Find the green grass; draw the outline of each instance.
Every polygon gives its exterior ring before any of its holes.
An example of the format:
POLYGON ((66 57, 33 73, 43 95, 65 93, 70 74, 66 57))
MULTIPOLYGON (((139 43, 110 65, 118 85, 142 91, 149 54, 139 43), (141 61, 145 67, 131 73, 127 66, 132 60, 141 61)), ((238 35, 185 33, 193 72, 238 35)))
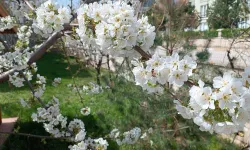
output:
MULTIPOLYGON (((113 78, 115 84, 113 89, 107 89, 102 93, 95 95, 83 95, 83 101, 81 101, 78 95, 70 90, 66 85, 73 82, 70 71, 66 69, 68 66, 64 57, 61 55, 53 53, 46 53, 38 63, 38 73, 47 77, 47 88, 45 94, 41 97, 45 101, 49 101, 54 96, 60 99, 62 114, 68 117, 68 120, 75 118, 79 118, 83 120, 85 124, 88 136, 95 138, 107 135, 113 128, 117 128, 123 131, 129 130, 136 126, 146 130, 151 127, 155 128, 153 133, 149 138, 155 143, 150 147, 149 140, 141 141, 137 144, 119 147, 113 142, 109 141, 110 146, 107 149, 114 150, 118 149, 123 150, 143 150, 152 149, 156 150, 177 149, 185 150, 194 149, 214 150, 221 149, 240 149, 227 141, 220 139, 215 135, 211 135, 207 133, 199 131, 198 127, 191 121, 185 120, 176 114, 171 97, 166 94, 159 96, 148 95, 139 87, 134 85, 134 83, 127 82, 121 78, 117 79, 113 78), (91 109, 91 115, 85 117, 80 114, 80 109, 88 105, 91 109), (62 83, 56 88, 50 85, 55 77, 62 77, 62 83), (189 128, 173 132, 168 130, 173 130, 184 126, 189 126, 189 128)), ((36 101, 32 101, 33 103, 32 108, 28 109, 21 106, 19 102, 20 97, 29 99, 31 95, 27 87, 21 88, 15 88, 6 83, 0 84, 0 101, 3 117, 11 117, 18 116, 19 118, 15 128, 19 132, 40 135, 50 135, 44 131, 42 124, 32 122, 30 117, 39 105, 36 101)), ((18 150, 48 150, 52 149, 65 150, 71 144, 65 141, 55 140, 45 140, 29 137, 23 137, 16 135, 11 135, 2 147, 3 149, 18 150)), ((75 78, 77 85, 83 85, 95 80, 96 74, 94 68, 86 68, 81 70, 75 78)), ((104 70, 101 79, 103 86, 109 85, 108 72, 104 70)), ((71 58, 72 63, 71 67, 74 74, 80 68, 71 58)), ((185 94, 179 96, 184 97, 185 94)))

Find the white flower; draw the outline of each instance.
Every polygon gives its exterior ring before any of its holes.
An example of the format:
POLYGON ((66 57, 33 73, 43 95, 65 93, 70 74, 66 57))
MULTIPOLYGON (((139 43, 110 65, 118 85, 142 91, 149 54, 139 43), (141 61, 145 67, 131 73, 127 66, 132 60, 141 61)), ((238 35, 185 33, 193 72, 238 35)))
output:
POLYGON ((163 85, 165 85, 167 83, 169 76, 170 73, 170 69, 168 68, 161 67, 163 68, 159 68, 156 73, 157 75, 157 82, 163 85))
POLYGON ((226 90, 226 89, 222 91, 220 91, 220 92, 216 94, 216 98, 219 102, 219 107, 222 109, 228 108, 231 109, 236 107, 236 104, 235 104, 237 97, 235 97, 235 96, 231 94, 230 90, 226 90))
POLYGON ((52 81, 52 85, 56 87, 57 86, 61 83, 61 78, 55 78, 53 82, 52 81))
POLYGON ((192 74, 193 68, 194 70, 197 66, 197 64, 191 57, 187 56, 184 56, 184 57, 180 62, 178 66, 179 67, 178 69, 183 71, 189 76, 193 75, 192 74))
POLYGON ((240 102, 240 106, 246 110, 250 111, 250 89, 248 89, 243 95, 241 98, 240 102))
POLYGON ((24 85, 24 83, 22 82, 26 81, 22 78, 20 76, 18 72, 16 72, 12 75, 9 75, 9 81, 16 87, 23 87, 24 85))
POLYGON ((118 129, 114 129, 110 132, 109 136, 110 138, 114 138, 115 139, 119 137, 120 133, 118 129))
POLYGON ((71 146, 69 146, 69 149, 72 150, 87 150, 87 144, 83 141, 81 141, 81 142, 75 145, 71 146))
POLYGON ((204 120, 203 116, 196 116, 193 120, 195 121, 193 122, 199 126, 201 127, 199 129, 202 131, 209 131, 212 135, 213 131, 213 125, 210 123, 204 120))
POLYGON ((188 79, 186 74, 185 73, 185 72, 177 70, 175 70, 171 72, 168 80, 170 84, 174 84, 178 86, 182 86, 183 85, 186 80, 187 82, 187 78, 188 79))
POLYGON ((35 90, 34 96, 38 98, 42 96, 46 88, 45 89, 45 84, 41 85, 43 86, 40 86, 36 89, 35 90))
POLYGON ((95 139, 94 141, 96 144, 95 148, 98 149, 106 150, 109 145, 107 141, 102 138, 98 138, 100 139, 95 139))
POLYGON ((199 81, 199 87, 195 86, 192 87, 189 92, 190 92, 190 95, 202 109, 209 109, 207 108, 215 109, 214 102, 212 99, 212 89, 209 87, 204 87, 204 82, 200 80, 199 81))
POLYGON ((73 132, 73 131, 83 129, 81 130, 85 129, 84 123, 80 120, 79 119, 75 119, 69 123, 68 128, 69 130, 73 132))
POLYGON ((45 84, 46 82, 46 81, 45 77, 40 75, 41 74, 37 74, 37 79, 39 80, 35 82, 38 84, 45 84))
POLYGON ((187 119, 191 119, 193 116, 193 111, 190 109, 181 105, 181 104, 178 100, 174 100, 175 105, 176 103, 176 108, 178 112, 178 114, 181 114, 183 118, 187 119))
POLYGON ((145 70, 145 69, 140 66, 138 66, 133 69, 133 73, 135 76, 136 85, 143 85, 147 83, 146 75, 149 73, 145 70))
POLYGON ((86 134, 85 130, 79 130, 81 131, 77 133, 75 137, 75 141, 78 142, 79 141, 83 141, 85 138, 86 134))
POLYGON ((147 137, 147 133, 145 131, 144 135, 143 133, 141 137, 139 138, 144 139, 147 137))
POLYGON ((249 111, 243 110, 245 109, 240 108, 235 116, 234 115, 232 119, 233 121, 233 122, 241 127, 241 129, 243 129, 246 123, 250 120, 249 115, 250 114, 249 111))
POLYGON ((147 61, 146 62, 147 67, 146 68, 147 71, 151 71, 152 69, 157 70, 160 68, 161 68, 161 66, 165 63, 165 59, 160 57, 156 54, 154 54, 151 59, 150 59, 147 61))
POLYGON ((233 78, 231 74, 232 73, 227 73, 229 72, 225 73, 224 72, 223 78, 219 76, 220 77, 215 77, 213 80, 213 87, 215 88, 219 88, 223 90, 223 88, 226 88, 227 86, 231 86, 232 83, 234 79, 233 78))
POLYGON ((232 122, 227 122, 227 121, 225 122, 220 122, 215 124, 214 129, 215 127, 215 132, 218 133, 231 134, 237 132, 237 128, 236 127, 232 122))
POLYGON ((169 70, 177 70, 178 69, 179 63, 180 62, 178 53, 174 53, 171 57, 169 57, 166 59, 167 63, 166 65, 171 69, 169 70))
POLYGON ((85 115, 83 116, 88 116, 90 113, 90 108, 88 107, 83 108, 81 110, 81 114, 85 115))
POLYGON ((122 142, 122 144, 133 144, 140 138, 141 134, 141 129, 137 127, 133 128, 132 130, 125 132, 124 131, 123 137, 124 135, 124 139, 120 142, 122 142))
POLYGON ((62 30, 63 28, 64 23, 69 23, 70 20, 72 16, 71 15, 70 10, 66 7, 59 8, 57 4, 50 0, 49 0, 36 9, 36 18, 33 22, 33 26, 34 30, 35 33, 39 34, 44 37, 48 37, 50 35, 54 32, 58 32, 62 30))

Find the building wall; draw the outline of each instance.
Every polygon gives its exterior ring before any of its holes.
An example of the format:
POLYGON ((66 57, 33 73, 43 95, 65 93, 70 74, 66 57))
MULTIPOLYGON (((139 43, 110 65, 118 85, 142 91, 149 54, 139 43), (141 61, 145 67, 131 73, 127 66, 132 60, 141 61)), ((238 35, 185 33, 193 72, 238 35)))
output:
POLYGON ((194 5, 196 10, 199 14, 201 17, 201 21, 199 27, 198 26, 197 30, 204 31, 210 29, 208 28, 207 19, 208 19, 207 16, 207 10, 209 5, 210 7, 215 0, 190 0, 188 1, 192 3, 192 5, 194 5))

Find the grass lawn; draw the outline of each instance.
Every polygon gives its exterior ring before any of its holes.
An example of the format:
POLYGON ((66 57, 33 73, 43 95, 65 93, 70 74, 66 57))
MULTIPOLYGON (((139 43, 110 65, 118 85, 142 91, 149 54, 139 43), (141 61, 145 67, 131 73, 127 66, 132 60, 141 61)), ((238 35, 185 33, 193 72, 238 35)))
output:
MULTIPOLYGON (((68 65, 65 58, 61 55, 53 53, 46 53, 38 63, 38 73, 47 78, 47 88, 42 98, 45 102, 51 100, 53 96, 59 98, 61 105, 60 105, 62 114, 68 117, 68 121, 74 118, 79 118, 83 120, 85 124, 87 132, 87 136, 94 138, 103 137, 109 133, 112 129, 117 128, 121 131, 127 131, 137 126, 145 130, 153 126, 154 131, 150 138, 153 142, 151 146, 149 140, 143 141, 141 140, 138 144, 119 147, 113 142, 109 141, 110 146, 107 149, 114 150, 118 149, 123 150, 145 150, 149 149, 160 150, 179 149, 184 150, 193 149, 212 150, 223 149, 228 150, 241 149, 227 141, 220 139, 215 135, 199 131, 198 127, 191 121, 182 119, 176 112, 173 105, 173 99, 166 94, 159 96, 148 95, 147 93, 143 92, 141 88, 120 78, 117 79, 113 78, 114 82, 114 88, 110 89, 105 89, 103 93, 92 95, 83 95, 83 100, 82 102, 77 94, 67 87, 68 84, 73 84, 70 71, 66 69, 68 65), (80 114, 80 109, 87 106, 91 108, 91 115, 85 117, 80 114), (61 77, 63 82, 56 88, 51 85, 54 78, 61 77), (182 130, 174 130, 182 127, 188 127, 182 130)), ((3 117, 13 117, 18 116, 19 118, 15 128, 17 132, 34 134, 39 135, 49 135, 43 128, 42 124, 33 123, 31 119, 32 112, 36 112, 36 108, 40 106, 35 100, 31 109, 21 107, 19 100, 20 98, 29 99, 31 95, 27 86, 21 89, 10 86, 6 82, 0 85, 0 104, 2 109, 3 117)), ((27 137, 14 135, 11 135, 2 147, 3 149, 18 150, 65 150, 71 144, 65 141, 27 137)), ((77 85, 83 85, 96 80, 96 74, 94 69, 84 68, 75 78, 77 85)), ((101 82, 103 86, 109 85, 107 71, 103 70, 101 82)), ((80 68, 77 64, 72 63, 71 67, 74 74, 80 68)))

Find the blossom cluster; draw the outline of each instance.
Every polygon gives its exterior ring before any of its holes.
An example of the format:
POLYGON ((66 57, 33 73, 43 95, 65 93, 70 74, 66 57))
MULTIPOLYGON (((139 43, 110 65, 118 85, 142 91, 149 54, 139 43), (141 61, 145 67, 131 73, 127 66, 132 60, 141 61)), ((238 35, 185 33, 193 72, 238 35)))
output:
POLYGON ((52 85, 56 87, 57 86, 61 83, 61 78, 55 78, 53 82, 52 81, 52 85))
POLYGON ((3 44, 3 43, 0 42, 0 52, 4 50, 5 48, 3 44))
POLYGON ((122 50, 131 50, 134 46, 138 45, 144 48, 144 50, 148 50, 153 44, 155 36, 154 27, 148 23, 147 17, 143 17, 137 21, 137 16, 135 15, 134 8, 126 3, 121 1, 108 1, 105 3, 99 3, 95 2, 90 4, 85 4, 80 7, 77 11, 78 17, 79 28, 76 30, 83 43, 92 44, 90 45, 98 46, 100 50, 104 53, 108 53, 112 55, 121 54, 127 53, 129 51, 119 51, 122 50))
POLYGON ((26 48, 28 49, 22 50, 24 51, 19 50, 12 52, 8 52, 3 55, 0 55, 0 74, 3 70, 4 69, 14 69, 18 71, 22 70, 28 67, 27 63, 31 55, 31 53, 30 49, 26 48))
POLYGON ((62 30, 65 23, 69 23, 72 16, 69 9, 66 7, 60 7, 59 9, 59 6, 51 0, 48 0, 48 1, 44 3, 39 7, 36 10, 36 14, 37 16, 33 23, 32 27, 34 28, 34 32, 44 37, 49 37, 52 33, 57 32, 62 30))
POLYGON ((32 32, 31 27, 24 25, 19 28, 18 29, 17 36, 18 34, 18 40, 15 47, 16 50, 21 50, 25 48, 29 47, 29 43, 32 32))
POLYGON ((16 22, 14 18, 15 17, 7 16, 5 17, 0 17, 0 32, 2 32, 7 29, 11 29, 15 26, 16 22))
MULTIPOLYGON (((103 87, 99 85, 92 82, 90 82, 87 84, 82 86, 76 87, 75 85, 69 84, 67 85, 70 89, 71 87, 73 92, 79 91, 80 93, 84 93, 88 95, 89 94, 98 94, 102 92, 103 92, 103 87)), ((105 88, 109 88, 108 86, 105 88)))
POLYGON ((190 98, 188 105, 186 105, 176 100, 175 100, 177 112, 187 119, 193 119, 194 123, 198 125, 201 131, 205 131, 220 133, 228 134, 235 133, 239 131, 243 131, 245 124, 250 121, 249 114, 250 116, 250 106, 249 108, 250 100, 250 90, 249 86, 250 74, 250 67, 247 67, 243 73, 241 78, 237 78, 233 76, 233 74, 228 72, 224 73, 223 77, 219 76, 213 79, 213 88, 209 86, 205 86, 204 82, 200 80, 198 81, 199 86, 194 86, 189 90, 190 98))
POLYGON ((34 95, 36 98, 40 98, 44 93, 46 89, 46 81, 45 77, 40 75, 41 74, 37 74, 36 88, 35 91, 34 95))
POLYGON ((100 150, 106 150, 109 145, 107 141, 102 138, 94 139, 89 138, 84 141, 81 141, 81 142, 72 146, 69 146, 69 149, 72 150, 87 150, 91 149, 100 150))
POLYGON ((59 104, 59 100, 55 97, 53 97, 53 100, 46 105, 46 108, 41 108, 43 107, 37 108, 37 113, 33 113, 32 116, 33 121, 40 123, 41 121, 44 125, 44 127, 47 132, 51 134, 55 137, 68 137, 73 141, 79 141, 84 139, 86 134, 84 124, 81 120, 75 119, 73 121, 67 122, 67 117, 64 117, 60 112, 59 104))
POLYGON ((74 150, 80 150, 78 149, 86 150, 90 148, 91 149, 99 149, 106 150, 108 146, 109 145, 107 141, 102 138, 95 139, 87 138, 86 137, 85 125, 84 124, 81 120, 77 119, 73 119, 73 120, 69 122, 67 121, 67 117, 64 117, 60 112, 59 104, 60 106, 59 100, 55 97, 53 97, 53 100, 48 103, 45 108, 41 107, 37 108, 37 113, 33 113, 31 117, 34 122, 43 123, 45 130, 49 133, 55 137, 59 137, 68 138, 73 142, 74 142, 78 143, 72 146, 69 146, 69 149, 74 150))
MULTIPOLYGON (((25 20, 26 19, 33 20, 30 18, 32 18, 29 6, 27 5, 25 1, 8 0, 2 0, 5 5, 8 6, 8 10, 9 9, 11 14, 17 19, 17 22, 19 22, 23 23, 25 20)), ((47 0, 30 0, 28 1, 33 7, 38 6, 42 3, 46 1, 47 0)))
POLYGON ((142 132, 140 128, 138 127, 136 127, 131 130, 123 133, 124 134, 120 134, 120 131, 118 129, 114 129, 110 132, 109 137, 114 140, 115 140, 118 145, 130 144, 134 144, 135 143, 140 139, 146 139, 147 135, 147 133, 150 134, 153 132, 152 128, 149 128, 146 132, 142 134, 142 132))
MULTIPOLYGON (((11 83, 16 87, 23 87, 24 85, 24 80, 25 82, 23 75, 18 72, 14 72, 14 73, 13 75, 9 75, 9 79, 10 83, 11 83)), ((23 73, 27 79, 29 81, 33 80, 32 79, 32 75, 33 76, 31 72, 28 70, 26 71, 23 72, 23 73)))
POLYGON ((152 56, 152 58, 145 62, 145 64, 142 63, 137 60, 132 61, 133 65, 137 66, 133 68, 133 73, 135 77, 136 86, 137 85, 141 86, 143 89, 148 91, 148 93, 156 93, 154 92, 162 93, 164 89, 165 84, 169 82, 170 85, 181 86, 183 85, 185 81, 187 81, 189 76, 191 76, 193 71, 196 67, 197 65, 196 63, 191 57, 187 56, 180 60, 179 55, 176 53, 171 56, 161 57, 156 54, 152 56))

